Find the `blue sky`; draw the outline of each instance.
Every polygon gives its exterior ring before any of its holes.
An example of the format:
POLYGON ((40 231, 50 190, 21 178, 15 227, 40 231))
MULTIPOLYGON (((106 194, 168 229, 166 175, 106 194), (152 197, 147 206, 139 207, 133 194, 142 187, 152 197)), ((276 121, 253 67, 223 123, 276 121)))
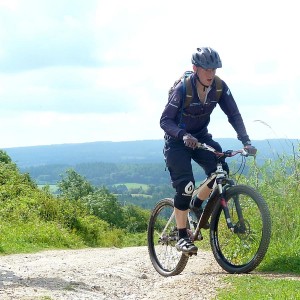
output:
MULTIPOLYGON (((298 40, 300 24, 298 14, 297 1, 256 1, 246 2, 235 0, 198 1, 158 0, 147 1, 129 0, 98 0, 0 0, 0 133, 1 139, 0 148, 100 141, 111 141, 163 139, 163 133, 159 126, 159 118, 167 100, 168 89, 185 70, 191 70, 190 56, 198 46, 211 46, 219 52, 224 66, 217 73, 229 86, 241 111, 250 139, 291 138, 300 138, 299 128, 300 96, 300 46, 298 40)), ((212 116, 209 131, 216 137, 236 137, 236 133, 228 123, 225 115, 218 107, 212 116)))

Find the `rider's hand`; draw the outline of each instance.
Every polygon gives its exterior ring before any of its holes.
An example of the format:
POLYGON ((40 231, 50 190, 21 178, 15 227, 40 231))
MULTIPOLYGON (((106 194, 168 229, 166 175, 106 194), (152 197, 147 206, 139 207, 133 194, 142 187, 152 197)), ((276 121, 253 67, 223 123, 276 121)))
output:
POLYGON ((196 148, 198 144, 198 140, 190 134, 189 135, 188 133, 183 136, 183 139, 185 146, 195 149, 196 148))
POLYGON ((246 145, 245 144, 244 148, 246 152, 247 152, 249 156, 255 156, 257 152, 257 149, 253 146, 250 144, 246 145))

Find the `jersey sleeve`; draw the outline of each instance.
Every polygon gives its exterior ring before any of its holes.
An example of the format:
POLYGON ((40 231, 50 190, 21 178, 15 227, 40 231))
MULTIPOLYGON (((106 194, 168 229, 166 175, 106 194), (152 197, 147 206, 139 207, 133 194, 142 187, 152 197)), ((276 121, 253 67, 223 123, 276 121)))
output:
POLYGON ((182 96, 181 89, 182 85, 178 84, 174 90, 173 90, 169 96, 168 102, 166 106, 165 107, 160 119, 160 126, 164 131, 167 134, 175 138, 182 139, 183 135, 187 132, 183 129, 178 127, 178 125, 180 117, 180 112, 182 100, 182 96))
POLYGON ((244 143, 250 140, 245 127, 244 122, 240 113, 237 105, 230 90, 225 82, 223 80, 223 89, 219 102, 220 107, 227 116, 229 122, 237 133, 237 138, 243 143, 244 143))

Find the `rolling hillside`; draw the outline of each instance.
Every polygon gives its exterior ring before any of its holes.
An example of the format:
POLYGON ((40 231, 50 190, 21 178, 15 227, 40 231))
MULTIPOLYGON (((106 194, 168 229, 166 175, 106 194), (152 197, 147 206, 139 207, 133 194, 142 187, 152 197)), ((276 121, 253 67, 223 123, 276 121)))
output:
MULTIPOLYGON (((143 141, 113 142, 99 142, 72 144, 64 144, 40 146, 9 148, 4 149, 11 158, 20 168, 34 166, 62 164, 67 165, 74 165, 82 163, 104 162, 109 163, 163 163, 163 140, 145 140, 143 141)), ((257 161, 260 162, 268 158, 275 159, 284 152, 288 155, 293 154, 293 151, 299 150, 299 140, 272 139, 274 140, 263 140, 253 141, 253 143, 258 149, 257 161)), ((236 139, 225 138, 227 139, 216 139, 222 146, 224 150, 227 149, 241 148, 242 144, 236 139)))

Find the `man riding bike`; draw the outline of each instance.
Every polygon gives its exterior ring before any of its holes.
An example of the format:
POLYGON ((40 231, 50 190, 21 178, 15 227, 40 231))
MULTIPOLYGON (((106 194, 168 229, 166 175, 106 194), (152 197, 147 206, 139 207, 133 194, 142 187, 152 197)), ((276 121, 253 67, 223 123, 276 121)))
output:
MULTIPOLYGON (((212 188, 212 180, 207 180, 198 195, 191 202, 191 198, 195 187, 195 180, 193 174, 191 160, 194 160, 197 164, 203 168, 208 178, 216 171, 217 160, 213 153, 197 148, 198 142, 205 143, 220 152, 222 152, 221 146, 213 139, 207 128, 210 121, 210 115, 218 103, 227 116, 229 122, 235 130, 237 134, 237 138, 241 141, 249 153, 256 154, 256 149, 252 146, 242 118, 236 103, 226 83, 222 80, 222 90, 219 100, 217 96, 216 78, 215 80, 216 69, 222 67, 222 63, 218 53, 213 49, 209 47, 202 47, 192 54, 193 73, 190 78, 192 87, 192 98, 190 104, 183 109, 185 95, 182 94, 183 82, 179 82, 169 95, 169 99, 160 119, 160 125, 165 133, 165 140, 164 153, 167 166, 170 174, 172 185, 176 191, 174 199, 175 215, 179 237, 179 241, 176 245, 177 250, 192 254, 196 254, 198 249, 189 238, 186 226, 188 210, 190 207, 199 219, 202 212, 201 207, 204 200, 208 198, 212 188)), ((224 161, 223 166, 224 170, 229 171, 227 164, 224 161)))

